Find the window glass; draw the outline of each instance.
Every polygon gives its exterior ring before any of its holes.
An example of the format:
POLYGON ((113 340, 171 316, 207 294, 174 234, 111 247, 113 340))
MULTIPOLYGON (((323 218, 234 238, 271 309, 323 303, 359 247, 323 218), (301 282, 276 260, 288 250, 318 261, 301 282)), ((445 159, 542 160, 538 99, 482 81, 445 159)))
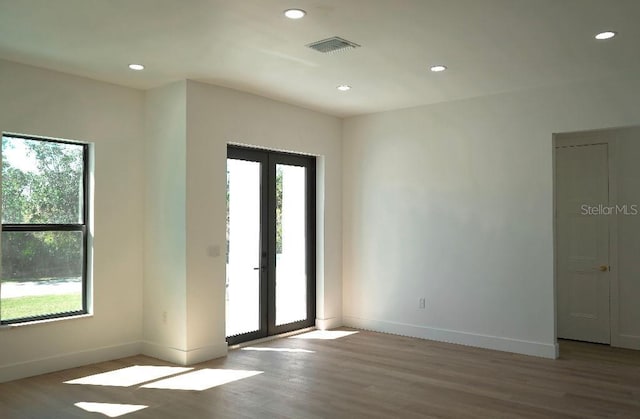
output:
POLYGON ((84 163, 83 158, 84 145, 18 138, 5 136, 2 140, 2 224, 66 224, 83 223, 83 167, 84 163))
POLYGON ((87 188, 85 180, 87 145, 5 135, 2 139, 2 212, 0 302, 0 322, 13 323, 86 313, 86 202, 87 188))

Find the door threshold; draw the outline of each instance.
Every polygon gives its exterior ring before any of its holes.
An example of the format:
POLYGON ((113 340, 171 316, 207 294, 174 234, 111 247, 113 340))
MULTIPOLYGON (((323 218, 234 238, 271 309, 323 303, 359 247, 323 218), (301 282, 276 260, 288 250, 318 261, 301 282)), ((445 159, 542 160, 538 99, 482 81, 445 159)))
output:
POLYGON ((231 350, 239 349, 245 347, 263 343, 304 333, 312 331, 318 328, 315 326, 305 328, 296 330, 280 334, 265 337, 229 346, 228 349, 231 350))

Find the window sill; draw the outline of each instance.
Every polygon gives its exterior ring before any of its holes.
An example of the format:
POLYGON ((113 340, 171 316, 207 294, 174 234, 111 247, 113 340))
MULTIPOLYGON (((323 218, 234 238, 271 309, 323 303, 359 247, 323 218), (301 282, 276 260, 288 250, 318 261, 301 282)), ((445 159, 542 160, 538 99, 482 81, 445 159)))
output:
POLYGON ((56 322, 73 320, 93 317, 94 314, 88 313, 86 314, 81 314, 70 316, 53 318, 49 319, 37 320, 24 322, 11 324, 6 324, 0 325, 0 331, 37 325, 48 323, 56 322))

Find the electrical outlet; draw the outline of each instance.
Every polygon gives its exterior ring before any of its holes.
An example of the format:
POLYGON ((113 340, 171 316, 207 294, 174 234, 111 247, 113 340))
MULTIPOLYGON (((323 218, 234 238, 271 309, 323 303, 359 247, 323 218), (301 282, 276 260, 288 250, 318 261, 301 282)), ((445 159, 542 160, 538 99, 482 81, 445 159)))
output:
POLYGON ((162 313, 162 320, 163 324, 167 325, 167 313, 168 312, 164 311, 162 313))
POLYGON ((419 308, 421 309, 425 309, 426 305, 426 300, 423 296, 421 299, 420 297, 419 304, 419 308))

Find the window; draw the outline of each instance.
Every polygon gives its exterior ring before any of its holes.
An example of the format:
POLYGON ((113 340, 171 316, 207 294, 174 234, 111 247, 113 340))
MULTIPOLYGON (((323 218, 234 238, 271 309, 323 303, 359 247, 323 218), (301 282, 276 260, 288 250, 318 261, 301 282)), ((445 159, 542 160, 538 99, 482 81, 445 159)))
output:
POLYGON ((88 209, 88 145, 63 141, 4 134, 2 138, 2 212, 0 302, 0 323, 7 324, 70 316, 87 313, 87 241, 88 209))

